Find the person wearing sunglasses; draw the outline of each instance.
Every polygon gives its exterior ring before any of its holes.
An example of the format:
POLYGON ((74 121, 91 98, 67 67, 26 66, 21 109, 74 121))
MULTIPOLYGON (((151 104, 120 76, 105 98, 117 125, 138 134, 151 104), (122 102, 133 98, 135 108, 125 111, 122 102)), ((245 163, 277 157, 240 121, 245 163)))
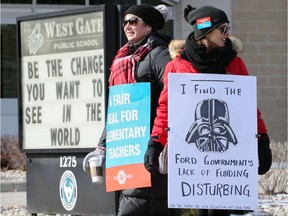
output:
MULTIPOLYGON (((158 105, 158 99, 163 87, 163 77, 165 65, 171 60, 167 45, 172 41, 170 37, 159 32, 157 32, 163 28, 167 18, 168 10, 165 5, 159 5, 155 7, 145 4, 131 6, 125 11, 122 22, 122 26, 128 42, 118 50, 111 67, 111 73, 109 79, 109 86, 141 82, 151 82, 151 113, 150 115, 151 129, 156 115, 156 108, 158 105)), ((129 189, 116 192, 117 202, 117 216, 127 215, 136 216, 156 216, 160 215, 171 216, 181 216, 181 210, 173 209, 169 209, 167 205, 167 175, 156 175, 151 177, 151 187, 129 189)), ((104 129, 98 146, 94 152, 90 152, 84 159, 83 164, 83 170, 89 172, 88 159, 91 157, 96 157, 100 154, 105 155, 105 147, 106 133, 104 129)))
MULTIPOLYGON (((164 86, 159 99, 159 105, 157 109, 157 113, 147 149, 145 154, 144 163, 146 169, 153 174, 166 172, 161 168, 167 163, 161 161, 163 157, 161 153, 167 144, 168 112, 168 73, 204 73, 221 74, 244 75, 249 75, 245 64, 241 58, 237 56, 237 52, 233 48, 232 42, 229 38, 229 21, 225 12, 217 8, 210 6, 204 6, 197 9, 188 4, 184 10, 184 17, 187 22, 193 26, 193 30, 188 36, 185 41, 184 48, 179 55, 168 63, 165 69, 163 80, 164 80, 164 86)), ((272 157, 269 138, 267 134, 266 126, 262 118, 259 109, 257 109, 258 131, 258 160, 259 158, 258 174, 265 174, 270 168, 272 161, 272 157)), ((213 210, 199 209, 197 212, 198 216, 227 216, 231 214, 244 214, 245 212, 237 210, 213 210)))

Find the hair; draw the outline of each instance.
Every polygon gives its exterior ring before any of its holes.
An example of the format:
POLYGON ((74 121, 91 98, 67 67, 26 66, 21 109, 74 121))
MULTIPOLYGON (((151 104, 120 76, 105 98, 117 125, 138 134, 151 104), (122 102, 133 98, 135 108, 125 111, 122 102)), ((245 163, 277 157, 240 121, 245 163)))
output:
POLYGON ((211 53, 215 47, 215 46, 210 43, 206 38, 207 37, 201 38, 203 39, 199 39, 197 40, 194 35, 194 38, 192 34, 191 39, 194 40, 197 45, 202 45, 206 47, 207 49, 207 53, 211 53))

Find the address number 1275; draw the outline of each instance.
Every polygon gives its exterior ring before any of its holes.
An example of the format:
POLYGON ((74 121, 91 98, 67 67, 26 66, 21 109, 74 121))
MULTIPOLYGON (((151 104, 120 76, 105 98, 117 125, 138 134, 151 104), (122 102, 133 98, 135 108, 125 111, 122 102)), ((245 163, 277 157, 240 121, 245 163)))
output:
POLYGON ((76 167, 77 163, 76 156, 60 156, 60 167, 76 167))

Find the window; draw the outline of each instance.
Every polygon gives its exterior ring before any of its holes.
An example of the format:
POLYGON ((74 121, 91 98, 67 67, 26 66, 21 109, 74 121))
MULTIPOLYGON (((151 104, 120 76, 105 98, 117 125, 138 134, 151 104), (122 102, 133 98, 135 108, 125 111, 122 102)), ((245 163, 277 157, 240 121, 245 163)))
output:
POLYGON ((115 5, 119 5, 124 4, 122 5, 129 4, 135 4, 138 2, 135 0, 90 0, 90 5, 98 5, 102 4, 115 5))
POLYGON ((1 3, 5 3, 9 4, 13 3, 14 4, 32 4, 32 0, 1 0, 1 3))
POLYGON ((43 4, 58 5, 83 5, 85 4, 85 0, 72 0, 74 1, 68 0, 37 0, 37 4, 43 4))
POLYGON ((16 52, 17 48, 16 37, 16 25, 9 25, 1 24, 1 98, 17 98, 18 96, 17 87, 18 89, 17 80, 18 75, 17 72, 17 56, 16 52))

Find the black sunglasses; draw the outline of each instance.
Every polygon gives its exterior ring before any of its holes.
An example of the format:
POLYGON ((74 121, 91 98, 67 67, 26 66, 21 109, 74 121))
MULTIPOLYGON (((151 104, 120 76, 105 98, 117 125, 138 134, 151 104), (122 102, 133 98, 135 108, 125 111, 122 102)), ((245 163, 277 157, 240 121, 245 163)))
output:
POLYGON ((138 20, 143 20, 140 18, 134 17, 132 18, 131 18, 127 20, 123 20, 122 25, 124 28, 127 24, 128 22, 130 26, 136 26, 138 22, 138 20))
POLYGON ((219 26, 218 28, 222 34, 226 34, 228 31, 229 33, 230 27, 229 25, 221 25, 223 26, 219 26))

